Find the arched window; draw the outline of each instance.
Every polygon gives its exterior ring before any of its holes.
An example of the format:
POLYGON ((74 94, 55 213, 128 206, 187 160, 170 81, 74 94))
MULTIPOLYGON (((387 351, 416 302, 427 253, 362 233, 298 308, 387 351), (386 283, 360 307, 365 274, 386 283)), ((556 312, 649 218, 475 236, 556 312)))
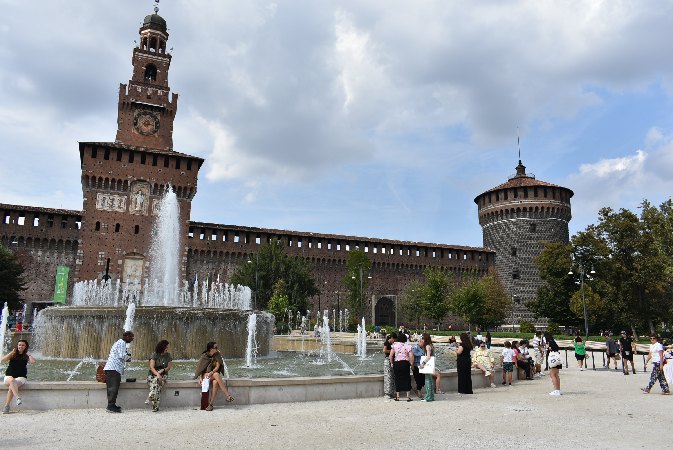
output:
POLYGON ((101 225, 100 221, 97 221, 95 224, 95 231, 100 231, 101 225))
POLYGON ((144 77, 145 81, 152 82, 156 81, 157 75, 157 70, 156 66, 152 64, 148 64, 145 69, 145 73, 144 77))

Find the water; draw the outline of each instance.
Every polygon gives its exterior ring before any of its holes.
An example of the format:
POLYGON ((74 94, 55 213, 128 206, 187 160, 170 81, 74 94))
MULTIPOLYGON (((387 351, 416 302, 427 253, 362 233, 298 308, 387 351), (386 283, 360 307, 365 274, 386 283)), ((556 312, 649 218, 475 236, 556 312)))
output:
MULTIPOLYGON (((382 374, 382 354, 377 351, 364 360, 359 360, 356 355, 341 354, 330 363, 324 361, 320 364, 316 364, 318 353, 278 352, 269 357, 258 357, 254 368, 245 368, 245 358, 225 359, 225 378, 244 379, 269 378, 306 377, 382 374)), ((92 359, 47 359, 36 353, 37 363, 28 365, 28 380, 33 381, 94 381, 97 363, 92 359)), ((192 380, 197 360, 174 360, 172 370, 169 375, 169 380, 178 380, 185 381, 192 380)), ((123 378, 136 378, 140 383, 146 377, 148 369, 148 360, 128 362, 123 378)))
POLYGON ((330 313, 326 309, 323 316, 323 324, 320 335, 321 342, 321 346, 320 353, 321 359, 326 358, 327 362, 331 362, 333 357, 334 353, 332 349, 332 343, 330 333, 329 319, 328 314, 330 313))
POLYGON ((179 267, 180 255, 180 218, 179 206, 176 194, 169 185, 164 196, 158 203, 150 250, 150 262, 149 277, 153 282, 150 286, 150 290, 147 294, 145 304, 149 306, 178 306, 178 287, 180 271, 179 267))
POLYGON ((123 329, 123 331, 132 331, 133 329, 135 313, 135 309, 136 309, 135 303, 131 302, 132 303, 129 303, 127 308, 125 321, 123 329))
POLYGON ((81 281, 74 284, 71 306, 121 306, 133 303, 139 306, 193 307, 251 310, 252 290, 245 286, 230 285, 216 281, 203 280, 200 284, 197 277, 191 284, 184 279, 180 284, 180 215, 177 197, 170 186, 158 204, 152 234, 152 240, 149 256, 149 268, 147 277, 135 283, 121 283, 120 279, 113 281, 101 281, 95 280, 81 281))
POLYGON ((256 365, 257 353, 256 328, 257 315, 253 313, 248 318, 247 331, 248 329, 248 336, 246 350, 245 367, 250 369, 256 365))
POLYGON ((1 317, 0 324, 0 357, 4 356, 7 347, 6 344, 7 331, 8 327, 8 322, 9 312, 7 302, 5 302, 1 317))
POLYGON ((365 324, 365 319, 363 316, 361 325, 358 325, 357 331, 356 344, 356 355, 361 359, 365 359, 366 355, 367 338, 365 324))

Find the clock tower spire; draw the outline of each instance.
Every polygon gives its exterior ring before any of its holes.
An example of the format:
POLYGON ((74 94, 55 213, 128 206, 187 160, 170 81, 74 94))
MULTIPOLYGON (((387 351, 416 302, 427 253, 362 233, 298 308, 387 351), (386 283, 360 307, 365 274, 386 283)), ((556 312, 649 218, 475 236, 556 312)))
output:
POLYGON ((159 7, 155 6, 154 13, 146 16, 139 31, 140 37, 139 43, 133 50, 132 60, 133 70, 132 77, 128 84, 120 84, 118 108, 118 128, 115 141, 126 145, 164 150, 172 150, 173 146, 172 134, 173 130, 173 122, 177 109, 178 94, 171 94, 168 82, 168 73, 172 56, 166 50, 168 36, 166 20, 157 14, 159 7))

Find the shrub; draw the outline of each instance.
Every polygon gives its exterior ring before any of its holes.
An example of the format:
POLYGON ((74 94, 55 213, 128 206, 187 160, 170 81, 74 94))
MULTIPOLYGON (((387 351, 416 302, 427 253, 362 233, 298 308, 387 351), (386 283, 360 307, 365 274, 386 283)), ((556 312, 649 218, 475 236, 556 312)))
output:
POLYGON ((528 321, 522 321, 520 324, 520 332, 523 333, 535 333, 536 329, 534 324, 528 321))
POLYGON ((547 326, 546 331, 552 334, 553 335, 558 335, 561 331, 560 327, 557 323, 549 321, 547 326))

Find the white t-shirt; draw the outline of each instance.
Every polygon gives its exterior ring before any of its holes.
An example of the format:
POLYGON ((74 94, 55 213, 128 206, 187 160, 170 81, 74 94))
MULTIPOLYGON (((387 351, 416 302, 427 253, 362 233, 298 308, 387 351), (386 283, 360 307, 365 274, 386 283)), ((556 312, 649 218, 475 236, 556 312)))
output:
POLYGON ((541 345, 542 345, 542 340, 536 336, 532 341, 533 346, 537 348, 538 347, 541 345))
POLYGON ((514 352, 515 351, 510 348, 504 348, 502 352, 503 362, 510 363, 510 362, 514 362, 514 358, 515 356, 514 352))
POLYGON ((659 352, 664 350, 663 345, 658 342, 650 345, 650 351, 652 356, 651 361, 654 363, 660 363, 661 361, 659 352))

